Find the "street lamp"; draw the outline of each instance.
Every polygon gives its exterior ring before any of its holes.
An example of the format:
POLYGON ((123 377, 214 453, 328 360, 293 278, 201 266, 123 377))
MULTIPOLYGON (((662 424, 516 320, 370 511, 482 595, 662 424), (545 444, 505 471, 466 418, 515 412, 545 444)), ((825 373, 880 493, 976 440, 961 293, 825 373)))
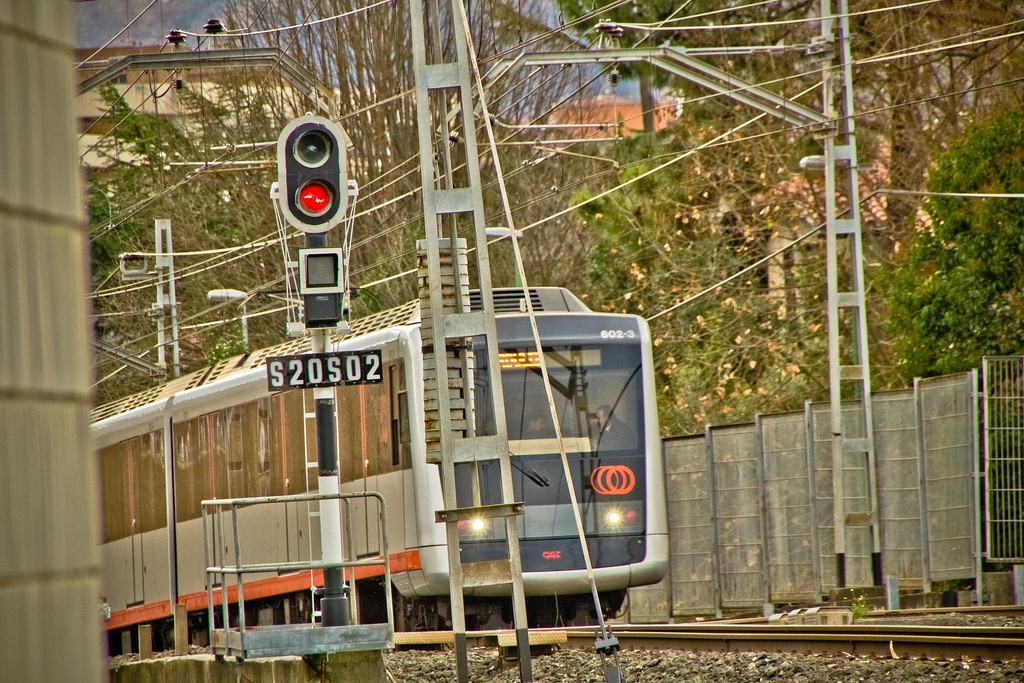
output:
POLYGON ((241 301, 240 306, 242 314, 241 319, 243 342, 247 351, 249 347, 249 343, 247 317, 246 304, 248 297, 247 293, 236 289, 216 289, 208 291, 208 300, 212 302, 233 301, 241 301))
MULTIPOLYGON (((497 240, 508 238, 511 242, 513 235, 513 230, 505 226, 485 227, 485 234, 487 238, 497 240)), ((515 282, 515 287, 522 287, 522 277, 519 268, 519 263, 514 259, 513 263, 515 282)), ((516 229, 514 237, 517 239, 522 236, 522 231, 516 229)), ((513 253, 515 253, 514 246, 513 253)))

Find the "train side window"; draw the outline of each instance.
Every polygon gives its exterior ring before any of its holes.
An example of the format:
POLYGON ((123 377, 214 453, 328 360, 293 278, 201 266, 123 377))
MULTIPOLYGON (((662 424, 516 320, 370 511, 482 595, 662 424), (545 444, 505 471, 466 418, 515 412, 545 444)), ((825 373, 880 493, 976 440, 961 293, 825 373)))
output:
POLYGON ((410 439, 408 401, 408 393, 405 380, 404 363, 398 362, 388 367, 391 401, 391 463, 393 467, 399 467, 408 461, 408 454, 410 439))
POLYGON ((139 504, 142 510, 136 514, 141 518, 142 531, 148 531, 165 527, 167 523, 166 506, 166 463, 163 452, 163 430, 145 434, 139 439, 140 445, 138 452, 138 469, 141 487, 139 504))
POLYGON ((179 522, 198 518, 201 513, 201 501, 213 497, 213 480, 209 465, 207 422, 203 417, 177 422, 173 425, 175 484, 175 500, 176 518, 179 522))
POLYGON ((364 455, 364 445, 367 441, 365 433, 366 427, 365 422, 366 398, 363 385, 337 387, 335 395, 337 416, 338 458, 339 471, 342 482, 358 481, 364 477, 364 459, 368 456, 364 455))
POLYGON ((198 418, 199 422, 205 426, 206 440, 206 448, 212 465, 209 475, 214 498, 227 498, 232 496, 228 475, 227 452, 227 435, 228 431, 223 412, 219 413, 208 413, 198 418))
POLYGON ((271 440, 272 424, 272 412, 269 398, 258 399, 257 408, 256 454, 259 474, 270 476, 272 461, 272 444, 271 440))
POLYGON ((392 470, 392 447, 390 443, 392 439, 391 414, 390 372, 386 372, 384 383, 361 386, 363 398, 362 427, 365 431, 364 476, 384 474, 392 470))
MULTIPOLYGON (((225 445, 228 473, 242 472, 243 468, 244 434, 244 417, 246 410, 244 405, 227 409, 226 430, 227 439, 225 445)), ((232 495, 245 495, 233 485, 232 495)))
POLYGON ((130 534, 130 518, 128 472, 128 442, 119 442, 101 450, 101 460, 104 542, 108 543, 126 537, 130 534))
POLYGON ((389 362, 384 365, 384 381, 380 383, 339 387, 336 391, 338 423, 339 469, 342 482, 354 481, 398 470, 407 465, 409 458, 409 421, 404 371, 400 362, 389 362))
MULTIPOLYGON (((273 404, 275 415, 271 437, 274 444, 272 453, 282 462, 280 473, 280 490, 287 494, 305 493, 308 489, 307 470, 305 463, 304 436, 305 424, 303 391, 292 391, 276 394, 273 404)), ((316 484, 315 476, 311 482, 315 491, 316 484)))

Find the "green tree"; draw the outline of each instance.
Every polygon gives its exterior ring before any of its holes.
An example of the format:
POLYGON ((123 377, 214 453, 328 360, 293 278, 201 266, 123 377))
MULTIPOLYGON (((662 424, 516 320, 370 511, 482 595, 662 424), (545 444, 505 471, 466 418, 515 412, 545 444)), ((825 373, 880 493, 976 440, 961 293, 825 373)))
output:
MULTIPOLYGON (((321 83, 338 90, 341 122, 354 145, 349 153, 350 178, 359 181, 360 193, 352 256, 352 282, 361 292, 353 304, 353 315, 360 316, 406 302, 417 295, 415 277, 390 279, 396 272, 415 268, 415 242, 423 237, 419 147, 408 4, 394 3, 365 12, 365 3, 354 0, 284 0, 256 7, 247 0, 227 0, 228 25, 264 30, 301 23, 322 17, 350 14, 342 19, 301 31, 273 33, 253 39, 275 44, 311 70, 321 83)), ((571 69, 542 74, 519 71, 498 83, 487 93, 489 110, 500 141, 515 134, 516 139, 500 148, 506 183, 517 225, 528 225, 563 208, 555 191, 579 164, 570 158, 546 159, 522 138, 538 134, 519 132, 517 126, 544 118, 576 80, 571 69)), ((484 75, 492 68, 494 59, 508 56, 525 43, 536 49, 564 49, 567 40, 547 24, 552 20, 549 0, 521 0, 515 3, 467 3, 467 7, 475 51, 484 75)), ((523 245, 524 258, 545 265, 564 262, 577 254, 570 249, 580 241, 571 232, 575 225, 567 219, 530 232, 523 245)), ((506 224, 480 119, 476 122, 489 226, 506 224)), ((512 284, 513 278, 507 243, 495 248, 496 283, 512 284)), ((303 93, 285 89, 281 111, 284 118, 309 106, 303 93)), ((455 175, 461 174, 465 135, 455 129, 450 143, 455 175)), ((530 279, 530 285, 551 284, 546 274, 530 279)), ((551 267, 556 277, 565 270, 551 267)))
MULTIPOLYGON (((1021 354, 1024 344, 1024 200, 932 195, 927 198, 904 257, 887 282, 892 331, 903 375, 907 378, 963 371, 977 366, 983 356, 1021 354)), ((1024 192, 1024 110, 1014 109, 977 122, 947 151, 936 158, 927 186, 931 193, 967 193, 991 194, 1024 192)))
POLYGON ((806 231, 814 215, 794 212, 793 207, 813 205, 806 196, 808 187, 793 170, 792 145, 770 136, 732 147, 706 149, 656 173, 645 175, 670 155, 645 160, 648 144, 664 149, 688 142, 690 147, 713 138, 735 120, 727 110, 711 121, 685 117, 674 127, 659 134, 660 140, 634 139, 619 145, 624 167, 615 182, 632 184, 583 206, 581 213, 595 236, 586 257, 592 297, 608 310, 650 317, 659 382, 661 422, 665 433, 697 432, 707 425, 746 420, 754 412, 775 412, 799 407, 806 398, 821 398, 827 390, 827 366, 819 362, 824 353, 824 288, 820 238, 753 268, 746 268, 806 231), (703 289, 737 276, 726 285, 702 297, 703 289), (780 172, 787 182, 765 182, 780 172))
MULTIPOLYGON (((192 371, 241 347, 239 324, 204 326, 220 317, 238 317, 238 307, 224 306, 220 312, 209 313, 207 290, 228 287, 254 292, 266 287, 281 289, 276 281, 284 269, 279 249, 242 251, 238 256, 215 251, 276 236, 267 190, 272 179, 272 168, 256 157, 249 168, 215 166, 218 153, 207 148, 228 140, 261 140, 276 135, 276 126, 260 113, 266 110, 261 93, 249 93, 237 77, 222 73, 216 81, 208 75, 202 89, 186 79, 182 89, 162 85, 156 92, 163 116, 133 108, 113 85, 102 89, 103 103, 108 109, 100 122, 111 124, 89 152, 97 160, 88 170, 92 270, 96 288, 92 296, 96 336, 133 354, 155 362, 156 325, 149 312, 155 300, 154 281, 122 283, 118 275, 120 253, 151 254, 154 250, 154 219, 171 219, 174 245, 182 372, 192 371), (202 166, 203 159, 211 162, 209 169, 202 166)), ((103 403, 164 379, 141 376, 102 355, 97 356, 97 403, 103 403)), ((249 325, 254 347, 280 342, 284 335, 284 313, 252 317, 249 325)), ((280 308, 280 303, 266 295, 249 302, 248 313, 280 308)))

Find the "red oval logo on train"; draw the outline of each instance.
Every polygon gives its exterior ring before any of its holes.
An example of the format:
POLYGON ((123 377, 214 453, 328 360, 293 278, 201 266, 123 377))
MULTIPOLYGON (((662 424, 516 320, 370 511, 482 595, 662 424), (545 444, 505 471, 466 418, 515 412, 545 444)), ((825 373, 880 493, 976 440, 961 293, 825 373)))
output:
POLYGON ((624 495, 629 493, 635 488, 636 478, 634 473, 629 467, 622 465, 602 465, 594 469, 590 477, 591 486, 596 492, 606 495, 624 495))

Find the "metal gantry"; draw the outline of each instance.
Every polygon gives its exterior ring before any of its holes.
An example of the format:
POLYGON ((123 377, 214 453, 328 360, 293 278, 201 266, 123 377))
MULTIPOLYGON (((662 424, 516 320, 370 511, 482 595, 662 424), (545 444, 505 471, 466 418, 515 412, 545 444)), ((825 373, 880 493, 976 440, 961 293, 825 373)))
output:
POLYGON ((827 260, 830 422, 832 435, 834 530, 837 586, 847 586, 847 526, 869 527, 870 535, 872 584, 882 585, 881 537, 878 511, 877 480, 863 264, 863 249, 853 97, 850 31, 847 0, 837 0, 834 12, 831 0, 821 0, 821 36, 823 44, 837 43, 835 51, 827 50, 823 64, 825 117, 836 120, 836 130, 823 137, 827 236, 826 256, 827 260), (867 490, 859 510, 848 510, 847 478, 867 490), (846 217, 839 218, 838 200, 843 197, 846 217))
MULTIPOLYGON (((822 113, 776 94, 696 58, 703 55, 754 54, 777 48, 770 46, 689 49, 675 46, 636 49, 608 48, 547 53, 521 53, 514 58, 500 61, 487 76, 490 83, 503 77, 514 69, 529 66, 642 62, 801 128, 820 138, 824 153, 807 167, 824 171, 825 185, 829 378, 833 459, 834 539, 838 586, 846 586, 848 536, 852 534, 859 550, 861 545, 857 530, 848 533, 848 528, 868 528, 870 536, 870 581, 875 585, 882 584, 882 564, 878 514, 877 485, 863 263, 863 249, 853 100, 852 67, 847 0, 821 0, 821 37, 808 48, 808 54, 820 56, 824 87, 822 113)), ((858 577, 869 573, 857 571, 858 577)))
POLYGON ((455 641, 458 681, 467 683, 469 678, 463 589, 488 585, 508 584, 511 594, 521 681, 532 681, 531 664, 517 522, 524 506, 514 499, 498 354, 473 103, 469 43, 461 25, 464 9, 460 0, 415 0, 410 6, 425 239, 420 244, 420 291, 428 461, 440 463, 444 510, 437 511, 437 521, 446 525, 451 598, 451 616, 455 641), (475 518, 503 519, 508 559, 463 564, 460 557, 459 523, 475 518), (496 460, 500 471, 500 500, 482 504, 479 463, 496 460), (480 311, 470 311, 466 244, 469 239, 475 248, 476 289, 480 292, 480 311), (486 354, 488 392, 483 396, 474 395, 475 354, 486 354), (460 500, 456 493, 456 467, 469 476, 472 500, 460 500), (494 416, 494 434, 478 434, 474 413, 481 410, 494 416), (491 406, 478 405, 481 400, 491 401, 491 406))

